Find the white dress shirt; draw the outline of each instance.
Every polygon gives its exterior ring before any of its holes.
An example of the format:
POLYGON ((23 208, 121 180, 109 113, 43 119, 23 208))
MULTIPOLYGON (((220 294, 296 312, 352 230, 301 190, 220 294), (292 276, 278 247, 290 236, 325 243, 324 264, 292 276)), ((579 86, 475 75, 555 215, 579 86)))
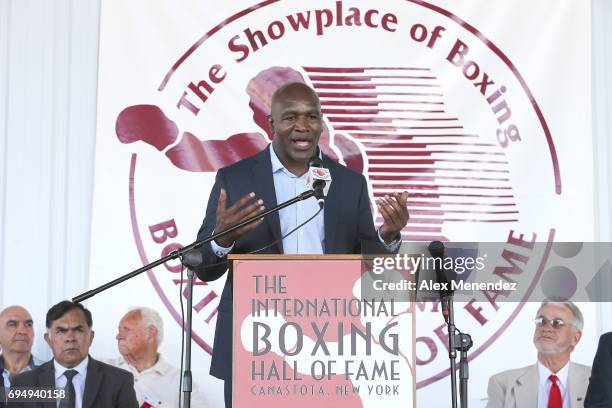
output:
MULTIPOLYGON (((179 369, 165 362, 162 357, 158 354, 158 360, 153 366, 139 372, 122 357, 111 359, 105 359, 104 362, 128 371, 132 373, 134 377, 134 386, 139 406, 142 406, 145 402, 155 408, 179 408, 179 387, 182 380, 182 374, 179 369)), ((191 406, 195 408, 206 408, 210 406, 194 381, 192 383, 191 406)))
MULTIPOLYGON (((86 357, 83 361, 73 368, 71 368, 79 372, 73 377, 72 381, 75 391, 75 408, 82 408, 82 404, 87 373, 87 368, 90 357, 86 357)), ((53 364, 54 362, 55 376, 54 374, 56 388, 64 388, 67 384, 67 379, 64 372, 70 368, 64 367, 54 359, 53 364)), ((57 408, 60 404, 59 400, 57 402, 57 408)))
POLYGON ((539 382, 538 393, 538 408, 547 408, 550 391, 552 384, 549 378, 551 374, 555 374, 558 378, 557 383, 560 389, 563 402, 563 408, 570 408, 568 387, 569 369, 569 362, 561 369, 556 373, 554 373, 538 361, 537 365, 538 367, 539 382))

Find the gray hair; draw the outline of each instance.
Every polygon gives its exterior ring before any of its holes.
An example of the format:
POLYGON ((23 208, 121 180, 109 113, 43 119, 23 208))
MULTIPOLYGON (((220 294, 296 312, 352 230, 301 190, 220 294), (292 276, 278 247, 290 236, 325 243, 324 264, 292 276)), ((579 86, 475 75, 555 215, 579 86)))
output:
POLYGON ((574 328, 575 328, 579 331, 583 330, 584 323, 584 319, 581 311, 573 302, 569 301, 544 300, 541 304, 537 312, 539 315, 539 313, 543 307, 549 304, 556 305, 560 305, 566 307, 571 312, 573 316, 573 320, 572 324, 574 328))
POLYGON ((162 342, 164 333, 163 321, 159 313, 153 309, 148 307, 140 306, 142 307, 135 307, 129 310, 129 312, 139 312, 142 322, 145 327, 154 326, 157 330, 157 343, 158 347, 162 342))

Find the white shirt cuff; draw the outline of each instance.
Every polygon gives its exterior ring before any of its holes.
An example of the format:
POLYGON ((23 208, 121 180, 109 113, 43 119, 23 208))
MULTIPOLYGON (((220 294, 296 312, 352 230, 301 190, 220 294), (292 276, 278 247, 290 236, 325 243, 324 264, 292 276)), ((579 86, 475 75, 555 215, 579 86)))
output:
POLYGON ((401 239, 401 234, 400 232, 399 238, 395 239, 395 240, 388 244, 383 239, 380 234, 380 227, 377 232, 378 233, 378 237, 380 241, 385 247, 386 250, 390 252, 394 252, 398 249, 401 244, 402 240, 401 239))
POLYGON ((210 242, 213 253, 218 257, 221 258, 225 257, 228 253, 230 253, 234 246, 234 244, 233 244, 229 247, 223 247, 218 244, 214 240, 210 242))

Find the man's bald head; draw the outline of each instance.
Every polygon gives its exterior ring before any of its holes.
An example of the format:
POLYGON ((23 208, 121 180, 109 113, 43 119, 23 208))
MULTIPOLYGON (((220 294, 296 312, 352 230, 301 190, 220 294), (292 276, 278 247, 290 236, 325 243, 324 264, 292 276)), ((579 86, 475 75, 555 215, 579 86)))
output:
POLYGON ((310 98, 320 110, 320 101, 315 91, 303 82, 289 82, 278 88, 273 94, 271 100, 271 115, 274 116, 284 105, 286 100, 287 101, 306 98, 310 98))
POLYGON ((9 315, 16 313, 23 313, 29 316, 30 316, 30 313, 23 307, 19 305, 13 305, 5 308, 0 311, 0 318, 1 320, 4 316, 9 315))
POLYGON ((21 306, 15 305, 4 308, 0 313, 0 345, 3 353, 30 353, 33 341, 34 334, 32 317, 28 311, 21 306))

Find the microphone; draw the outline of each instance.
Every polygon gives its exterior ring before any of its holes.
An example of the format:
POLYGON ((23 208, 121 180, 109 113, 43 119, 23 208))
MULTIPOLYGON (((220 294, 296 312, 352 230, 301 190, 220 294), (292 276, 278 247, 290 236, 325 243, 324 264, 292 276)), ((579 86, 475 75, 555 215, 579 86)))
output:
MULTIPOLYGON (((446 285, 447 288, 450 284, 446 277, 444 269, 444 254, 445 248, 443 243, 439 241, 432 241, 427 248, 430 254, 434 259, 434 264, 437 283, 446 285)), ((446 297, 453 292, 449 289, 441 289, 439 292, 440 298, 440 302, 444 319, 448 322, 449 314, 449 305, 446 297)))
POLYGON ((320 207, 323 208, 324 204, 324 199, 327 195, 332 180, 329 169, 323 167, 323 164, 320 158, 315 156, 309 160, 308 164, 309 168, 309 173, 306 182, 307 186, 315 192, 315 197, 318 201, 320 207))

